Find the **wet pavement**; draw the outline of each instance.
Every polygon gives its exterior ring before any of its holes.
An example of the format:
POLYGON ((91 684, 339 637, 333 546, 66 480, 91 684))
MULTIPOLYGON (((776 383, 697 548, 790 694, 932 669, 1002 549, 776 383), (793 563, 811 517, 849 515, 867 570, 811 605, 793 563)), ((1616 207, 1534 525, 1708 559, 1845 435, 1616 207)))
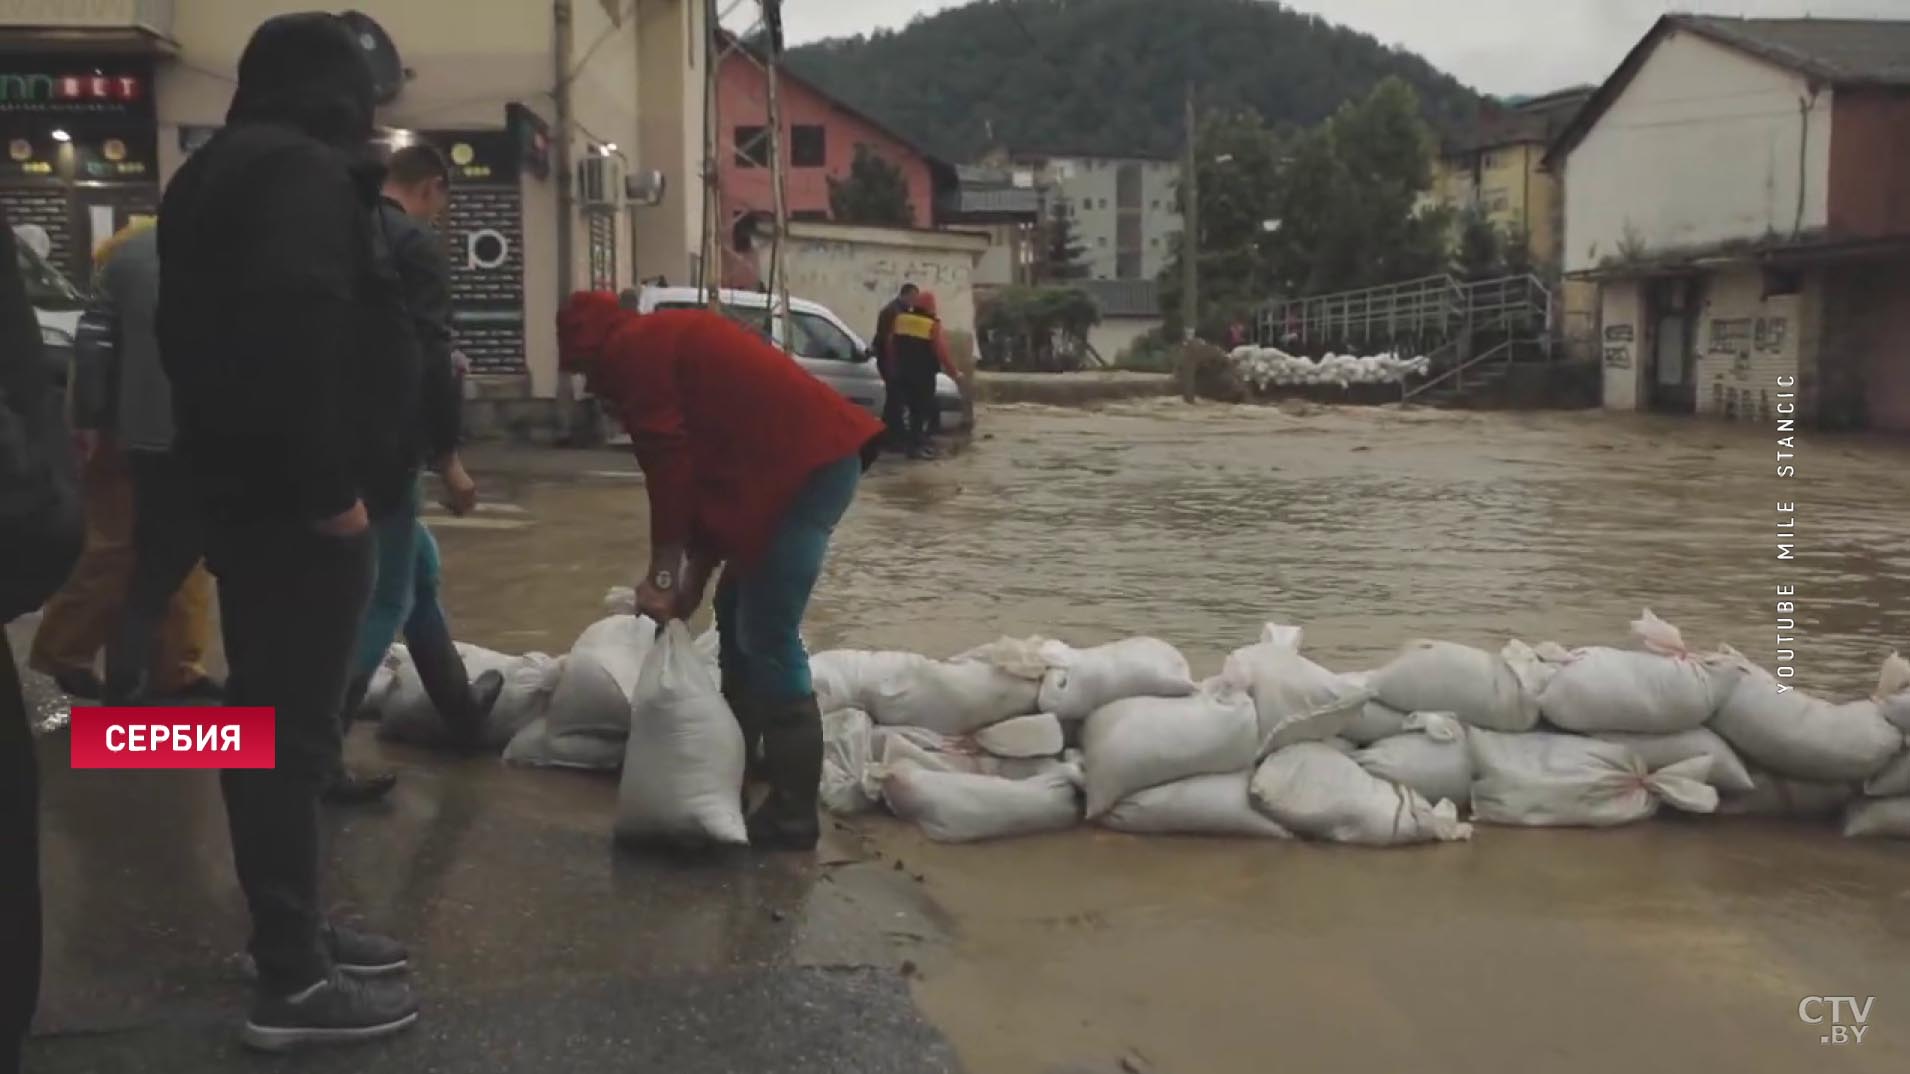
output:
MULTIPOLYGON (((336 906, 414 941, 427 1013, 421 1030, 393 1046, 270 1063, 238 1058, 230 1034, 245 988, 233 957, 244 929, 210 776, 66 772, 57 735, 45 743, 50 973, 34 1070, 735 1070, 1068 1072, 1893 1070, 1910 1060, 1910 864, 1900 845, 1849 843, 1824 827, 1716 819, 1671 821, 1602 833, 1482 830, 1474 844, 1398 851, 1126 837, 1092 830, 984 847, 939 847, 884 819, 835 830, 821 861, 658 862, 611 849, 612 782, 378 747, 361 729, 352 749, 399 765, 405 778, 392 808, 344 817, 333 841, 336 906), (1806 995, 1877 996, 1863 1044, 1826 1047, 1797 1011, 1806 995)), ((1336 669, 1374 667, 1409 638, 1623 643, 1628 622, 1646 605, 1701 644, 1729 641, 1759 661, 1773 659, 1776 586, 1797 585, 1804 627, 1796 666, 1805 685, 1845 698, 1868 693, 1881 660, 1906 634, 1909 555, 1895 498, 1910 450, 1893 442, 1811 435, 1802 440, 1799 479, 1777 479, 1774 434, 1700 422, 1586 415, 1204 407, 1149 401, 1088 410, 992 407, 972 451, 950 462, 878 470, 845 525, 808 625, 811 646, 906 647, 944 656, 1000 634, 1047 633, 1085 644, 1142 631, 1175 641, 1206 671, 1271 618, 1305 625, 1308 653, 1336 669), (1776 502, 1799 503, 1798 559, 1776 560, 1776 502)), ((446 599, 460 637, 502 649, 560 651, 593 619, 605 586, 628 582, 645 557, 642 487, 621 455, 489 450, 473 459, 494 509, 436 525, 447 563, 446 599)))

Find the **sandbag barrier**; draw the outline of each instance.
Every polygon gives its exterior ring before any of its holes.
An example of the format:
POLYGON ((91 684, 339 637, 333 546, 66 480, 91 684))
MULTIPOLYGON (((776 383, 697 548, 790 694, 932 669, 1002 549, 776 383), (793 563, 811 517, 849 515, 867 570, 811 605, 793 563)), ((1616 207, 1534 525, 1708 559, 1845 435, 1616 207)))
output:
MULTIPOLYGON (((1301 654, 1301 629, 1273 623, 1201 681, 1172 644, 1145 636, 1082 649, 1050 639, 1003 639, 942 660, 912 653, 839 650, 814 654, 811 667, 825 718, 824 809, 845 816, 886 810, 942 842, 969 842, 1063 830, 1086 822, 1126 833, 1307 840, 1373 846, 1465 841, 1477 825, 1608 827, 1640 822, 1664 811, 1842 821, 1846 835, 1910 838, 1910 662, 1891 654, 1870 697, 1836 704, 1790 687, 1731 648, 1691 651, 1677 630, 1647 610, 1632 626, 1636 649, 1508 643, 1496 653, 1443 641, 1411 641, 1379 669, 1335 673, 1301 654)), ((606 599, 612 615, 588 629, 566 657, 509 657, 465 646, 472 667, 503 668, 512 684, 510 712, 494 718, 485 737, 514 764, 624 771, 618 830, 736 843, 740 818, 730 809, 741 763, 715 679, 715 635, 692 640, 678 624, 661 646, 655 624, 630 612, 626 590, 606 599)), ((399 648, 366 706, 407 742, 433 739, 399 648)))

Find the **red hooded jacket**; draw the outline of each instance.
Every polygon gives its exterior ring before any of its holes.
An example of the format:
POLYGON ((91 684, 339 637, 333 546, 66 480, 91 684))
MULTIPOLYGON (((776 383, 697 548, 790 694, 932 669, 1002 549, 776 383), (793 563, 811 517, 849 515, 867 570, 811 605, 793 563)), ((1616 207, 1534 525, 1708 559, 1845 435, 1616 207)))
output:
POLYGON ((762 554, 776 523, 815 469, 863 452, 883 434, 883 424, 843 398, 757 334, 718 313, 705 310, 665 310, 643 316, 621 308, 614 294, 587 291, 573 296, 558 316, 560 348, 565 368, 585 370, 590 387, 618 415, 629 434, 648 486, 653 545, 691 545, 745 568, 762 554))

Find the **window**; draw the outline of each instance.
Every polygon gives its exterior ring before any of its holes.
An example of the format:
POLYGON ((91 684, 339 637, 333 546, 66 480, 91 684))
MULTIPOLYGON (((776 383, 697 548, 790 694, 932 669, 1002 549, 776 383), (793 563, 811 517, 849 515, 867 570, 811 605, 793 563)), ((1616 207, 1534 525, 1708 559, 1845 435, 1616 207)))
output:
POLYGON ((734 127, 734 138, 737 166, 745 168, 769 168, 769 148, 766 128, 760 124, 734 127))
POLYGON ((1104 248, 1108 246, 1108 240, 1107 236, 1104 235, 1098 236, 1096 242, 1097 246, 1104 248))
POLYGON ((816 314, 797 311, 792 314, 794 330, 794 352, 801 357, 854 363, 860 356, 860 349, 852 337, 826 318, 816 314))
POLYGON ((1160 199, 1153 199, 1150 204, 1151 210, 1157 211, 1161 209, 1162 205, 1160 199))
POLYGON ((825 167, 826 163, 826 128, 820 125, 797 125, 792 128, 791 162, 794 167, 809 168, 825 167))
POLYGON ((1160 244, 1160 238, 1157 236, 1153 236, 1149 238, 1149 247, 1158 247, 1160 244))

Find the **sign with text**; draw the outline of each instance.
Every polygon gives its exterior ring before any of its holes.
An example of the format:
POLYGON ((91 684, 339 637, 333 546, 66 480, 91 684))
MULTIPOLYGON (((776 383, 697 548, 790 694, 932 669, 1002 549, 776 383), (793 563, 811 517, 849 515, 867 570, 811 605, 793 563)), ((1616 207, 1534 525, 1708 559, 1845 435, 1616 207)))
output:
POLYGON ((276 766, 275 711, 269 708, 196 707, 192 708, 76 707, 72 712, 70 737, 72 769, 268 769, 276 766))

